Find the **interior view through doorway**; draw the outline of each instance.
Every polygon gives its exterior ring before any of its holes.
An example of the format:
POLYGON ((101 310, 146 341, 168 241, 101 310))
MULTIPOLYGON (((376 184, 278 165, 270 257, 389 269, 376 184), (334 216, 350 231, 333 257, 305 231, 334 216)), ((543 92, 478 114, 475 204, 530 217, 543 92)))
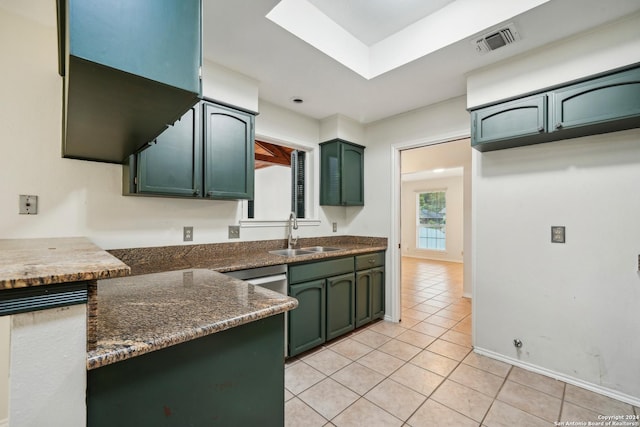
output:
POLYGON ((470 265, 465 265, 465 260, 470 260, 471 208, 471 151, 469 138, 465 138, 442 143, 403 150, 400 153, 400 262, 401 273, 400 294, 402 324, 406 327, 423 327, 425 333, 438 332, 440 328, 450 328, 464 320, 464 330, 469 335, 451 334, 454 341, 460 340, 471 346, 470 314, 471 310, 471 286, 470 265))

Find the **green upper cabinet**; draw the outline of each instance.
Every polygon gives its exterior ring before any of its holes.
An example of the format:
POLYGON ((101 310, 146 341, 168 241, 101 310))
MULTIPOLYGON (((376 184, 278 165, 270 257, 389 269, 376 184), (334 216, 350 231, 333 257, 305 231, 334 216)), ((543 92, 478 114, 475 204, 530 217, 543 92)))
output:
POLYGON ((98 0, 57 0, 60 59, 60 72, 64 77, 63 144, 63 157, 121 163, 130 155, 152 141, 196 103, 201 95, 200 69, 202 60, 201 47, 201 0, 115 0, 107 2, 98 0))
POLYGON ((225 199, 252 199, 254 182, 254 114, 205 101, 204 100, 190 109, 175 123, 164 132, 146 149, 131 157, 123 169, 124 194, 131 194, 198 198, 225 199))
POLYGON ((364 147, 339 139, 320 143, 321 151, 320 182, 320 205, 339 206, 360 206, 364 205, 364 147))
POLYGON ((192 197, 200 195, 202 186, 201 180, 202 174, 202 147, 200 133, 200 107, 196 105, 190 109, 180 120, 170 127, 154 141, 153 145, 139 154, 137 165, 137 183, 140 193, 154 194, 179 195, 192 197))
POLYGON ((547 112, 547 100, 545 94, 540 94, 477 110, 472 112, 472 145, 482 151, 483 145, 489 142, 505 141, 502 148, 509 148, 511 139, 530 137, 536 137, 547 130, 546 122, 547 112))
POLYGON ((607 124, 612 123, 615 131, 624 129, 627 124, 629 128, 638 126, 640 114, 640 68, 637 68, 591 80, 552 91, 552 130, 560 132, 565 130, 588 126, 601 127, 607 132, 607 124))
POLYGON ((596 77, 592 77, 575 83, 555 88, 533 95, 471 110, 471 146, 480 151, 488 151, 617 131, 640 127, 640 68, 636 67, 596 77))
POLYGON ((214 167, 205 167, 204 180, 205 197, 220 199, 253 199, 254 191, 254 115, 211 103, 204 103, 204 157, 205 165, 214 165, 214 167))

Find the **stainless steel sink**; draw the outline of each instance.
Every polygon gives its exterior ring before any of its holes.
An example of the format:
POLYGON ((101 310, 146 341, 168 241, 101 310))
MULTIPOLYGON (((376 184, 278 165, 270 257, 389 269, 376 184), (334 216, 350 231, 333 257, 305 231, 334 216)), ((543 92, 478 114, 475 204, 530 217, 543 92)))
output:
POLYGON ((341 248, 329 247, 319 246, 316 246, 312 247, 306 247, 301 249, 305 251, 316 252, 328 252, 341 250, 341 248))
POLYGON ((310 250, 304 249, 280 249, 282 250, 277 250, 269 251, 269 253, 277 255, 291 257, 295 256, 311 254, 315 252, 310 250))

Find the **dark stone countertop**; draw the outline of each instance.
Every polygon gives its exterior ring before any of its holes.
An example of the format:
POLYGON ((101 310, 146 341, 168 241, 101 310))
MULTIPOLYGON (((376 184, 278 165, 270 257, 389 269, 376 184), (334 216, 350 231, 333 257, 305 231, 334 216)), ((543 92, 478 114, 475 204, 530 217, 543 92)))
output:
POLYGON ((64 238, 4 239, 0 239, 0 290, 83 281, 125 276, 130 274, 130 268, 124 263, 83 237, 64 238))
POLYGON ((97 292, 90 294, 88 333, 89 348, 86 368, 93 369, 173 345, 291 310, 299 305, 296 299, 220 274, 226 272, 273 265, 288 264, 356 255, 386 250, 387 238, 340 236, 334 237, 300 239, 298 247, 329 246, 341 249, 336 251, 289 257, 272 254, 268 251, 285 248, 287 241, 279 240, 121 249, 108 251, 130 266, 133 277, 98 281, 97 292))
POLYGON ((93 369, 255 321, 293 309, 298 305, 297 300, 270 290, 206 269, 194 269, 142 275, 98 281, 96 328, 96 346, 87 353, 87 369, 93 369))

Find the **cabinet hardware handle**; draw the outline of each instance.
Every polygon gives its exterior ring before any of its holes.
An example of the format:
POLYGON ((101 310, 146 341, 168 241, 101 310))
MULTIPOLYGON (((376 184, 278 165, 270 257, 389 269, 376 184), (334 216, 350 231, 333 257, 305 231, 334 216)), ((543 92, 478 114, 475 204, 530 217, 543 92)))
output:
POLYGON ((207 191, 207 196, 209 197, 213 197, 214 193, 213 195, 213 191, 209 191, 208 193, 207 191))
POLYGON ((556 129, 561 129, 563 126, 564 125, 560 122, 558 122, 555 126, 556 129))
POLYGON ((195 191, 193 193, 194 196, 198 196, 200 195, 200 191, 199 189, 195 189, 195 191))
POLYGON ((538 132, 540 133, 544 132, 544 128, 545 127, 541 126, 538 128, 538 132))

